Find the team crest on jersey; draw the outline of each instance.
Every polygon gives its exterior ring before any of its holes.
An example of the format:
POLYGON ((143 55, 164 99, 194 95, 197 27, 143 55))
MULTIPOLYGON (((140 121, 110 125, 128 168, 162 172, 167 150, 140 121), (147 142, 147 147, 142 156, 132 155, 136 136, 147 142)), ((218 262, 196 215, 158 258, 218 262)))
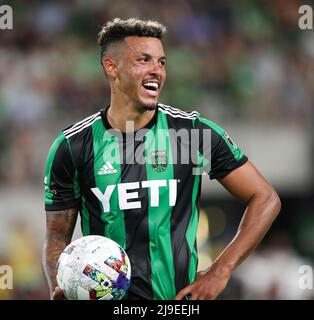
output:
POLYGON ((166 151, 152 151, 150 155, 150 159, 152 167, 153 170, 157 172, 162 172, 166 170, 167 166, 167 156, 166 151))

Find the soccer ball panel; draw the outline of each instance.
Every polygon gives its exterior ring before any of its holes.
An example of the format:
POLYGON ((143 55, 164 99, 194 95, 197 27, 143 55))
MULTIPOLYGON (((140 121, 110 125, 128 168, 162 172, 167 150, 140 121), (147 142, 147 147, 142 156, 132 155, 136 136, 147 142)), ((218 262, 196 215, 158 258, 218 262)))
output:
POLYGON ((102 236, 87 236, 76 240, 67 246, 60 256, 57 265, 57 282, 59 287, 63 290, 66 298, 72 300, 121 300, 129 288, 131 275, 131 268, 129 259, 122 247, 112 240, 102 236))

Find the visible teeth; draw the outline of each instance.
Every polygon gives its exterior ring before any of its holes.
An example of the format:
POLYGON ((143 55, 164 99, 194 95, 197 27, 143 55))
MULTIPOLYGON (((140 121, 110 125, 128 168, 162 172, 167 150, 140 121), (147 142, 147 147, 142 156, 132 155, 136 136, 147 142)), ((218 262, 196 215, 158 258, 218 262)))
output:
POLYGON ((154 82, 148 82, 143 84, 145 85, 143 86, 148 87, 152 87, 156 89, 158 88, 158 84, 154 82))

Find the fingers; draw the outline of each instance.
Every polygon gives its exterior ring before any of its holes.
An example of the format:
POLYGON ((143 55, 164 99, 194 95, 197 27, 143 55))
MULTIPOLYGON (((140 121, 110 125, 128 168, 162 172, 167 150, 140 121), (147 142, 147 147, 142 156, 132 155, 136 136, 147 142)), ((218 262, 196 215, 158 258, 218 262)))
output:
POLYGON ((189 286, 185 288, 180 291, 179 292, 175 298, 175 300, 181 300, 190 293, 190 288, 189 286))
POLYGON ((60 287, 56 287, 53 293, 52 294, 52 300, 61 300, 65 299, 63 292, 63 291, 60 287))
POLYGON ((186 287, 180 291, 179 292, 176 297, 175 300, 180 300, 184 299, 191 300, 199 300, 200 290, 201 284, 199 283, 195 283, 194 281, 194 283, 186 287))
POLYGON ((204 291, 202 284, 194 284, 196 283, 193 284, 186 287, 180 291, 179 292, 176 297, 175 300, 180 300, 184 299, 191 300, 205 300, 207 299, 206 295, 206 291, 204 291))

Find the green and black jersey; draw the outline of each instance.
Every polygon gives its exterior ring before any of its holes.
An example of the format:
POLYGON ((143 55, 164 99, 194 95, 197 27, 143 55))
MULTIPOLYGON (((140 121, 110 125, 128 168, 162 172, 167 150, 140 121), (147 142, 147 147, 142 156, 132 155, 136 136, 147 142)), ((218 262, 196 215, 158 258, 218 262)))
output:
POLYGON ((138 299, 173 299, 177 292, 195 280, 198 262, 196 240, 200 199, 201 173, 205 171, 213 179, 223 178, 234 169, 243 165, 248 159, 219 125, 200 117, 198 112, 186 112, 159 103, 154 116, 145 128, 131 134, 125 134, 111 128, 106 115, 108 107, 60 132, 51 148, 47 160, 45 179, 45 207, 48 212, 75 208, 79 209, 83 235, 97 234, 109 237, 124 247, 130 259, 132 274, 129 298, 138 299))

